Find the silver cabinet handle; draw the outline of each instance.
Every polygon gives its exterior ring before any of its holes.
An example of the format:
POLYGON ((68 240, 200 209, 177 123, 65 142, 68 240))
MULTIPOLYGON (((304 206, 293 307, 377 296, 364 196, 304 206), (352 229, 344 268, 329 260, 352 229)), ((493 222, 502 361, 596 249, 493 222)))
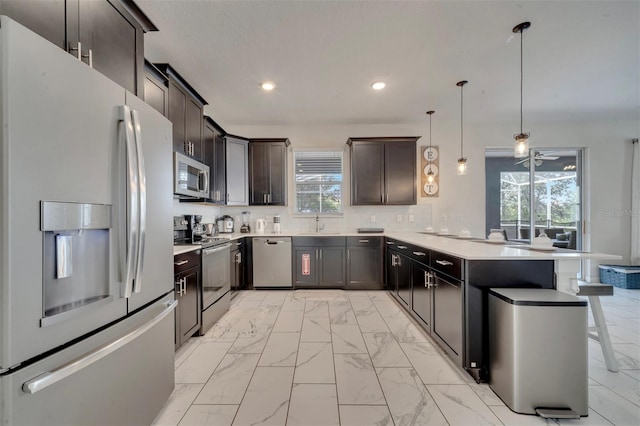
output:
POLYGON ((80 56, 83 58, 87 58, 88 59, 88 63, 87 63, 89 67, 93 68, 92 63, 92 49, 89 49, 88 52, 88 54, 80 56))
POLYGON ((82 43, 78 41, 75 48, 70 46, 68 50, 70 51, 68 52, 76 51, 76 58, 80 61, 82 61, 81 44, 82 43))
POLYGON ((240 252, 236 254, 236 263, 241 264, 242 262, 242 255, 240 252))
POLYGON ((268 195, 268 203, 270 204, 272 202, 272 198, 270 192, 268 195))
POLYGON ((449 261, 443 260, 436 260, 436 264, 437 263, 443 266, 449 266, 453 265, 453 263, 449 261))
POLYGON ((188 263, 190 261, 188 260, 181 260, 183 261, 175 262, 174 261, 174 265, 177 266, 181 266, 188 263))
POLYGON ((187 277, 185 277, 182 279, 183 283, 183 294, 186 294, 187 292, 187 277))
POLYGON ((398 248, 401 249, 407 249, 407 246, 402 245, 398 245, 398 248))
POLYGON ((361 239, 360 238, 359 243, 367 243, 370 241, 367 239, 361 239))
POLYGON ((426 253, 422 252, 418 252, 414 251, 413 254, 417 256, 426 256, 426 253))
POLYGON ((389 195, 387 191, 386 196, 386 203, 390 202, 389 201, 389 195))
POLYGON ((389 245, 393 245, 396 243, 391 241, 386 241, 386 244, 389 245))
POLYGON ((424 271, 424 287, 427 288, 429 287, 429 273, 426 271, 424 271))
POLYGON ((148 322, 135 330, 120 338, 106 344, 91 352, 87 353, 76 359, 52 371, 44 373, 26 382, 22 386, 22 390, 26 393, 33 394, 46 388, 54 384, 91 365, 121 348, 145 333, 161 321, 174 310, 178 302, 173 300, 164 304, 165 308, 157 315, 148 322))
POLYGON ((350 259, 350 249, 347 249, 347 261, 351 260, 350 259))
POLYGON ((178 296, 181 296, 182 292, 182 280, 180 279, 174 283, 175 287, 178 287, 178 289, 176 290, 178 294, 178 296))

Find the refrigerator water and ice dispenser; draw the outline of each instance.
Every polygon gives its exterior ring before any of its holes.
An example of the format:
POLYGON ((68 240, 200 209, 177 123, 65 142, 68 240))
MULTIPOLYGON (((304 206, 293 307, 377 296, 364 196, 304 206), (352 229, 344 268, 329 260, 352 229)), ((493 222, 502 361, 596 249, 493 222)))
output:
POLYGON ((111 205, 42 201, 41 206, 41 229, 44 233, 43 246, 43 313, 40 326, 46 326, 73 316, 77 310, 97 302, 104 303, 113 299, 111 293, 109 263, 110 249, 111 205))

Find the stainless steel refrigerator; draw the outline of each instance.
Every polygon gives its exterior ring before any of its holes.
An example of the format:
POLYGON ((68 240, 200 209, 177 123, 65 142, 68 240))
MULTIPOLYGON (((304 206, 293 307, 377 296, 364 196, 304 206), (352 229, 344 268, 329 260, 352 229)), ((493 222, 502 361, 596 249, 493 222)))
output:
POLYGON ((174 308, 172 254, 172 172, 171 123, 140 99, 44 39, 2 15, 0 24, 0 424, 27 425, 149 424, 154 418, 174 388, 174 308))

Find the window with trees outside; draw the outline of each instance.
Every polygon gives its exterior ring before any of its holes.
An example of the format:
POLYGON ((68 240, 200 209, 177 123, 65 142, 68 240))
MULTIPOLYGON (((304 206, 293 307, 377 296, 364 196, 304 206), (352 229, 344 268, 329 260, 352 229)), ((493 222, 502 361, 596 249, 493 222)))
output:
MULTIPOLYGON (((535 176, 535 184, 533 192, 536 209, 534 216, 536 220, 536 225, 545 228, 556 226, 562 226, 575 229, 579 218, 579 212, 577 208, 579 202, 578 198, 577 175, 575 170, 569 171, 556 171, 552 172, 536 171, 535 176)), ((510 172, 500 172, 500 218, 502 223, 521 222, 530 218, 530 192, 529 172, 510 172)))
POLYGON ((343 151, 297 151, 294 156, 295 178, 295 214, 342 214, 343 151))

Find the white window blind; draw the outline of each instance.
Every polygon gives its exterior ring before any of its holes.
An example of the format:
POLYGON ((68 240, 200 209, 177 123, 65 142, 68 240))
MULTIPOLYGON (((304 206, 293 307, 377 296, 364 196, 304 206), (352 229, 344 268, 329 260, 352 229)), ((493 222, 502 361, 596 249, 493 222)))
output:
POLYGON ((331 214, 342 213, 342 186, 343 170, 342 165, 343 155, 342 151, 301 151, 295 153, 295 171, 296 199, 295 203, 296 213, 326 213, 331 214))

